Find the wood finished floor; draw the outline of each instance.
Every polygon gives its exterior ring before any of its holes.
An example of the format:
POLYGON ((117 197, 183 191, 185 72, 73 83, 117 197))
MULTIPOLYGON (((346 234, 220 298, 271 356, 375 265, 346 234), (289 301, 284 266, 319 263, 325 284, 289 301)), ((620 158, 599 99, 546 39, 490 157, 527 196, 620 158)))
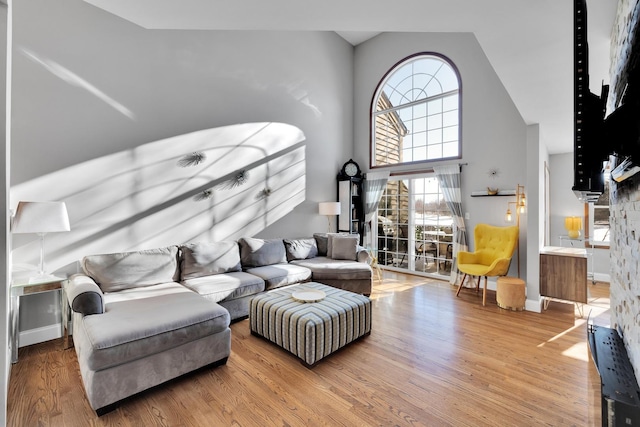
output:
MULTIPOLYGON (((371 335, 326 358, 311 370, 304 367, 295 357, 266 341, 250 335, 248 321, 232 324, 232 353, 226 366, 196 372, 131 398, 114 411, 98 419, 86 400, 74 350, 61 350, 57 340, 20 349, 19 362, 12 366, 9 388, 7 426, 378 426, 583 426, 600 425, 599 378, 590 358, 586 338, 586 320, 579 317, 572 303, 551 302, 547 311, 540 313, 506 311, 497 307, 494 293, 489 292, 486 308, 481 305, 481 295, 472 290, 463 290, 458 298, 450 284, 413 276, 385 272, 383 281, 375 283, 373 296, 373 329, 371 335)), ((597 324, 608 325, 608 284, 589 285, 591 293, 585 315, 590 311, 597 324)))

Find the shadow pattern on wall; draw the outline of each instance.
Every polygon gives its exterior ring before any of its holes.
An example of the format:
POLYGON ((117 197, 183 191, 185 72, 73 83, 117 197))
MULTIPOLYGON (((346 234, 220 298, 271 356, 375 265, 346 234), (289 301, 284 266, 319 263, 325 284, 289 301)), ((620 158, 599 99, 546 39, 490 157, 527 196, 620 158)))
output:
MULTIPOLYGON (((66 201, 71 223, 71 232, 46 235, 47 270, 51 272, 71 264, 88 254, 143 249, 195 241, 214 241, 254 235, 283 217, 305 200, 306 175, 305 158, 305 136, 299 128, 291 125, 271 122, 238 124, 198 131, 165 139, 72 166, 34 179, 11 188, 11 205, 15 206, 20 201, 66 201), (178 163, 194 153, 200 153, 203 158, 187 167, 178 163), (241 171, 243 182, 238 185, 230 184, 237 181, 241 171), (197 196, 207 194, 206 198, 197 196)), ((36 265, 39 258, 39 241, 35 235, 15 235, 13 245, 13 265, 36 265)))

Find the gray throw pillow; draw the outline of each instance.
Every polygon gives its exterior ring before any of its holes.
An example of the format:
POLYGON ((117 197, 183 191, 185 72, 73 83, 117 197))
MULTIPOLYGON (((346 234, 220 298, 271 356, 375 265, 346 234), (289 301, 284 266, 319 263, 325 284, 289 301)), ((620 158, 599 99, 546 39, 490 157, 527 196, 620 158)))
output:
POLYGON ((334 236, 332 240, 332 258, 338 260, 357 260, 357 249, 359 240, 359 236, 334 236))
POLYGON ((179 280, 178 257, 178 246, 120 253, 85 256, 82 261, 82 266, 86 274, 92 278, 99 286, 103 292, 112 292, 132 288, 171 282, 179 280))
POLYGON ((234 241, 222 241, 218 242, 206 242, 192 243, 181 246, 182 256, 181 270, 182 280, 189 279, 241 270, 240 253, 238 243, 234 241))
POLYGON ((318 251, 318 256, 327 256, 328 236, 326 233, 314 233, 313 236, 316 241, 316 243, 318 251))
POLYGON ((301 239, 284 239, 284 243, 286 248, 287 261, 313 258, 318 255, 318 250, 316 240, 315 238, 305 238, 301 239))
POLYGON ((260 239, 244 237, 239 240, 242 266, 244 268, 257 267, 287 262, 286 257, 286 250, 282 239, 260 239))
POLYGON ((355 236, 359 241, 359 234, 350 234, 345 232, 342 232, 338 233, 327 233, 328 239, 327 249, 327 253, 326 256, 330 258, 334 258, 332 253, 333 247, 333 245, 332 240, 337 236, 355 236))

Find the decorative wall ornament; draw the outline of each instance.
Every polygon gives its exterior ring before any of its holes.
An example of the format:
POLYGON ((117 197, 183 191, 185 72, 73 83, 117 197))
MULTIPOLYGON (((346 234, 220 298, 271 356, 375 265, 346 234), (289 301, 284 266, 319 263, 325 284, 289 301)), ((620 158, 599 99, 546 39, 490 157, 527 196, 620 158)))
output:
POLYGON ((202 152, 194 152, 183 156, 179 159, 177 163, 179 167, 183 167, 183 168, 187 167, 196 166, 205 161, 206 159, 206 154, 202 152))
POLYGON ((499 169, 494 167, 495 168, 490 168, 488 172, 487 173, 490 178, 494 179, 498 177, 500 173, 500 171, 499 169))
MULTIPOLYGON (((212 198, 215 190, 230 190, 245 184, 249 178, 249 173, 245 170, 239 170, 233 174, 230 178, 211 188, 200 192, 193 197, 193 201, 204 201, 212 198)), ((256 198, 261 198, 268 197, 271 193, 271 189, 265 187, 258 195, 256 198)))
POLYGON ((256 199, 260 200, 268 197, 271 195, 272 191, 269 187, 265 187, 264 189, 260 191, 256 197, 256 199))
POLYGON ((193 198, 196 201, 203 201, 211 199, 213 195, 213 190, 211 189, 207 189, 195 195, 193 198))
POLYGON ((249 177, 248 171, 244 170, 239 170, 234 173, 232 177, 225 181, 217 185, 216 188, 227 190, 235 188, 240 186, 244 184, 248 181, 249 177))

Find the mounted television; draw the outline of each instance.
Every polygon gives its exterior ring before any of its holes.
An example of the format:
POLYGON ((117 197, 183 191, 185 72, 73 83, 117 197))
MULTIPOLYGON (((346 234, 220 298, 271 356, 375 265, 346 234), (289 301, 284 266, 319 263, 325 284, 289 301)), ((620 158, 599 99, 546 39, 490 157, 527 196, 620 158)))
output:
POLYGON ((586 0, 574 0, 574 182, 573 191, 580 200, 587 202, 594 202, 604 190, 603 163, 613 157, 612 177, 619 183, 640 171, 640 24, 640 2, 638 2, 625 20, 626 30, 618 34, 620 44, 614 50, 611 79, 611 88, 603 84, 600 96, 591 93, 589 87, 589 53, 587 39, 587 11, 586 0))
POLYGON ((572 189, 578 198, 583 201, 588 202, 597 200, 604 190, 604 183, 602 171, 603 162, 608 157, 606 144, 603 143, 605 104, 609 86, 603 86, 601 95, 597 96, 589 91, 589 63, 587 37, 587 13, 586 0, 574 0, 574 184, 572 189))

